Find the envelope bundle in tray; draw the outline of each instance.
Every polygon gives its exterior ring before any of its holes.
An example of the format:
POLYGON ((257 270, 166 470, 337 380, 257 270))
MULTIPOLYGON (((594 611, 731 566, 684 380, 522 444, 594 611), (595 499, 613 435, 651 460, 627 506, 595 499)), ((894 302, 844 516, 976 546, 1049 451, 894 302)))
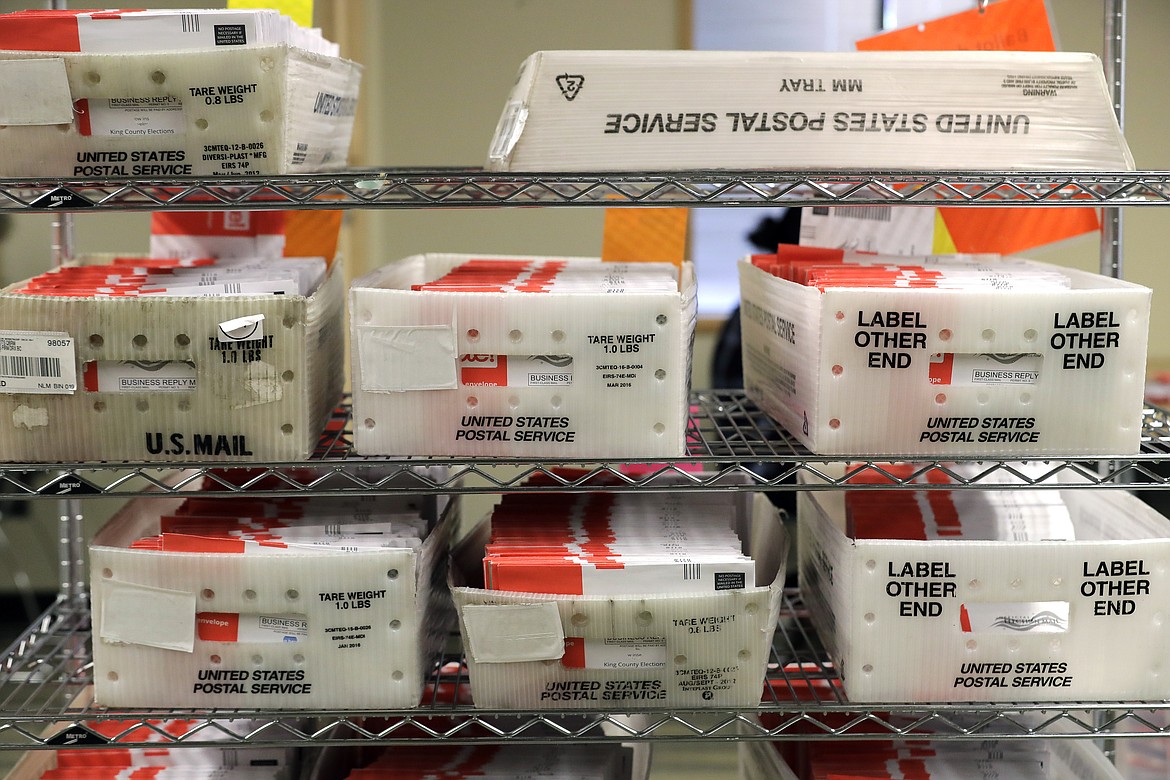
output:
POLYGON ((260 294, 284 295, 308 297, 316 292, 325 279, 327 266, 324 258, 247 257, 218 259, 209 257, 187 259, 124 257, 105 264, 63 266, 12 286, 6 291, 14 294, 94 298, 148 296, 181 297, 206 297, 260 294))
POLYGON ((196 496, 132 501, 96 536, 90 550, 93 572, 95 700, 107 706, 146 706, 303 708, 326 707, 372 708, 417 706, 429 665, 449 629, 442 593, 432 583, 442 580, 447 531, 444 523, 430 531, 407 497, 370 502, 346 497, 268 500, 228 499, 196 496))
POLYGON ((1079 740, 986 740, 969 743, 946 742, 927 738, 913 740, 876 740, 829 745, 825 742, 794 743, 745 741, 739 744, 741 775, 745 780, 831 780, 835 778, 946 780, 1001 778, 1048 780, 1121 780, 1122 776, 1094 744, 1079 740), (780 751, 789 752, 789 761, 781 757, 780 751), (800 760, 791 761, 792 753, 800 760))
POLYGON ((732 493, 715 494, 695 506, 709 528, 732 528, 742 556, 723 548, 728 536, 716 531, 718 553, 690 555, 690 542, 703 547, 697 526, 678 520, 692 501, 656 494, 597 495, 558 507, 539 494, 525 493, 502 506, 501 537, 536 530, 537 519, 553 529, 531 554, 540 562, 534 565, 519 548, 496 542, 489 547, 485 521, 455 550, 452 589, 463 637, 474 702, 477 707, 539 709, 702 707, 755 707, 758 703, 783 587, 786 538, 775 509, 764 497, 732 493), (575 525, 582 531, 568 542, 563 531, 575 525), (634 532, 636 514, 647 538, 639 540, 634 532), (513 520, 523 506, 533 518, 513 520), (492 581, 486 589, 479 580, 484 571, 492 581), (643 544, 653 549, 653 557, 640 552, 643 544), (528 588, 528 592, 490 588, 528 588))
MULTIPOLYGON (((857 489, 833 492, 802 492, 798 497, 799 569, 803 593, 812 619, 841 674, 850 701, 1017 701, 1132 698, 1161 699, 1170 694, 1161 666, 1170 642, 1162 617, 1170 566, 1170 521, 1129 493, 1081 488, 1065 490, 948 490, 936 484, 928 490, 887 491, 859 485, 857 489)), ((979 465, 952 465, 957 474, 974 475, 979 465)), ((845 466, 829 466, 829 477, 844 478, 845 466)), ((897 476, 897 466, 883 467, 897 476)))
POLYGON ((892 454, 936 455, 1133 454, 1139 449, 1151 290, 1145 287, 1109 277, 1031 261, 990 256, 888 256, 782 245, 775 255, 756 255, 739 262, 745 391, 750 398, 815 453, 841 455, 892 454))
POLYGON ((745 588, 755 584, 755 561, 742 552, 742 543, 728 523, 717 520, 734 514, 734 502, 726 495, 706 494, 694 496, 621 493, 592 493, 588 494, 511 494, 504 497, 491 516, 491 540, 484 549, 484 580, 486 589, 571 595, 660 594, 684 591, 702 593, 745 588))
MULTIPOLYGON (((367 503, 350 500, 315 499, 311 502, 278 500, 231 501, 230 514, 225 514, 221 498, 191 498, 173 514, 160 516, 159 534, 138 539, 130 544, 133 549, 173 552, 212 552, 258 554, 281 554, 288 549, 332 549, 352 552, 365 549, 397 548, 418 551, 426 534, 427 522, 415 512, 379 511, 367 503)), ((238 614, 226 618, 216 615, 207 619, 197 617, 199 637, 207 639, 216 634, 224 619, 231 620, 231 634, 241 624, 238 614)))
POLYGON ((488 154, 489 170, 551 171, 780 168, 1046 170, 1127 170, 1135 165, 1115 117, 1100 61, 1093 54, 982 51, 817 53, 684 51, 541 51, 525 60, 502 112, 488 154))
POLYGON ((1075 539, 1075 535, 1070 514, 1060 495, 1053 491, 953 491, 939 490, 926 492, 870 490, 848 492, 845 499, 846 532, 852 539, 920 540, 1054 541, 1075 539))
POLYGON ((631 776, 631 749, 618 745, 531 744, 526 745, 419 746, 415 745, 387 748, 366 766, 354 769, 345 776, 345 780, 418 780, 476 778, 484 780, 512 780, 516 778, 558 780, 629 780, 631 776))
POLYGON ((37 461, 84 460, 186 461, 300 460, 314 451, 324 421, 341 398, 343 337, 341 273, 318 258, 239 258, 221 261, 126 258, 103 264, 68 266, 11 286, 0 292, 0 414, 9 424, 0 427, 0 459, 37 461))
POLYGON ((24 755, 7 776, 11 780, 129 780, 134 778, 153 777, 163 780, 288 780, 297 774, 296 752, 293 748, 171 747, 167 745, 198 730, 201 742, 230 742, 263 726, 262 722, 245 720, 166 719, 142 721, 104 720, 83 722, 75 727, 81 740, 90 739, 95 735, 105 740, 134 743, 160 743, 149 748, 111 749, 107 747, 31 752, 24 755))
POLYGON ((899 778, 910 776, 925 780, 948 778, 984 778, 989 771, 1019 780, 1049 780, 1051 776, 1051 758, 1047 749, 1041 744, 1019 741, 966 744, 941 742, 933 743, 922 740, 885 743, 857 743, 833 746, 832 751, 817 743, 809 746, 809 778, 820 780, 842 776, 862 776, 876 778, 899 778))
POLYGON ((355 447, 360 454, 555 457, 677 457, 685 453, 690 351, 695 319, 695 285, 692 267, 657 263, 604 263, 592 258, 550 258, 428 254, 406 258, 355 281, 350 294, 354 391, 355 447))
MULTIPOLYGON (((1157 780, 1170 774, 1170 747, 1163 740, 1149 739, 1124 739, 1117 742, 1114 754, 1114 761, 1122 776, 1127 780, 1157 780)), ((1135 730, 1140 733, 1164 732, 1170 725, 1170 713, 1163 709, 1145 711, 1142 715, 1143 723, 1135 724, 1135 730)))
POLYGON ((252 174, 303 173, 341 168, 346 164, 361 74, 360 66, 339 57, 337 45, 322 38, 319 30, 302 28, 275 11, 263 9, 188 9, 127 11, 28 11, 0 15, 0 174, 7 176, 48 176, 134 178, 252 174))

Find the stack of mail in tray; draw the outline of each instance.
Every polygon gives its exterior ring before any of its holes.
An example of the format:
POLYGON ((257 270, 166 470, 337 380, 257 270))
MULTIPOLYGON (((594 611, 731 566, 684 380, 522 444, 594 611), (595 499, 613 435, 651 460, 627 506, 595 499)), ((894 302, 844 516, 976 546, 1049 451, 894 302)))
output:
POLYGON ((54 176, 132 178, 253 174, 307 173, 344 167, 350 144, 361 76, 361 66, 340 57, 337 45, 270 9, 27 11, 0 15, 0 174, 7 176, 54 176))
POLYGON ((695 277, 691 264, 601 262, 598 258, 426 254, 395 261, 353 282, 350 294, 353 394, 354 448, 362 455, 513 456, 532 458, 664 458, 685 455, 691 346, 695 324, 695 277))
POLYGON ((1004 742, 994 741, 969 745, 921 740, 920 741, 864 742, 832 746, 831 751, 817 743, 809 743, 809 779, 816 780, 847 777, 890 778, 914 777, 919 779, 1009 777, 1015 780, 1046 780, 1054 776, 1051 770, 1052 757, 1044 743, 1004 742))
POLYGON ((830 463, 821 476, 802 478, 811 485, 836 476, 848 483, 845 491, 800 491, 797 500, 799 576, 809 615, 842 678, 846 695, 852 702, 1047 701, 1166 698, 1167 686, 1160 671, 1168 637, 1161 618, 1170 553, 1170 520, 1125 490, 1024 488, 1011 484, 1028 477, 1050 484, 1058 480, 1041 464, 1015 464, 1001 477, 984 475, 985 464, 965 461, 927 472, 914 464, 874 464, 872 470, 830 463), (961 489, 960 481, 977 478, 1003 482, 993 490, 961 489), (893 480, 922 490, 883 490, 893 480), (1131 641, 1137 631, 1144 641, 1131 641))
MULTIPOLYGON (((130 546, 135 549, 175 552, 215 552, 257 554, 276 554, 289 549, 327 549, 345 551, 391 548, 419 550, 427 531, 427 523, 413 511, 380 510, 346 499, 237 499, 226 503, 216 498, 190 498, 174 513, 160 516, 159 533, 136 540, 130 546)), ((200 621, 198 628, 202 639, 206 621, 200 621)), ((214 624, 206 626, 214 632, 214 624)))
POLYGON ((624 780, 630 777, 630 749, 617 745, 551 745, 402 746, 386 749, 366 766, 354 769, 346 776, 346 780, 418 780, 474 778, 481 780, 511 780, 515 778, 561 780, 624 780))
POLYGON ((323 423, 340 400, 343 379, 342 274, 322 257, 249 256, 212 258, 205 256, 181 258, 94 258, 105 262, 65 266, 0 290, 0 412, 14 421, 0 433, 0 459, 32 461, 124 460, 142 461, 284 461, 305 459, 317 445, 323 423))
POLYGON ((31 751, 23 756, 8 776, 12 780, 144 780, 286 780, 297 775, 296 749, 282 747, 250 748, 228 747, 240 735, 246 735, 263 726, 263 722, 246 720, 209 720, 193 719, 85 721, 74 726, 77 739, 82 745, 108 740, 113 743, 157 743, 145 748, 115 749, 105 745, 56 751, 31 751), (212 744, 200 747, 172 746, 197 732, 200 742, 212 744))
MULTIPOLYGON (((778 511, 763 495, 732 491, 682 498, 686 493, 612 492, 573 496, 554 489, 571 471, 530 478, 528 491, 507 496, 491 516, 471 529, 452 551, 451 592, 458 616, 475 706, 490 709, 568 709, 610 707, 754 707, 758 703, 783 589, 788 540, 778 511)), ((589 478, 590 487, 603 487, 607 480, 589 478)))
POLYGON ((64 266, 38 275, 9 289, 8 293, 60 297, 98 297, 170 296, 199 297, 262 294, 310 296, 317 290, 325 279, 327 266, 323 257, 288 258, 254 257, 216 259, 211 257, 186 259, 164 258, 119 257, 106 264, 64 266))
POLYGON ((1070 278, 1055 267, 1038 265, 1022 259, 1007 258, 992 254, 921 255, 913 256, 889 255, 843 250, 788 246, 781 245, 776 254, 751 255, 752 264, 776 277, 823 291, 832 288, 867 288, 985 290, 1026 290, 1069 289, 1073 286, 1070 278))
POLYGON ((781 245, 775 254, 755 255, 739 261, 745 394, 813 452, 824 455, 942 455, 1131 454, 1138 451, 1151 290, 1123 280, 1028 260, 982 255, 919 256, 907 257, 781 245))
POLYGON ((31 10, 17 11, 0 17, 0 48, 14 50, 97 52, 113 53, 132 51, 176 51, 229 46, 263 46, 285 44, 324 55, 337 56, 339 51, 337 44, 324 39, 319 28, 304 28, 274 9, 222 9, 145 9, 104 11, 96 10, 31 10))
POLYGON ((432 586, 445 572, 447 523, 430 527, 422 501, 408 496, 382 497, 375 501, 349 496, 282 499, 252 498, 220 491, 219 498, 206 493, 131 501, 96 535, 91 546, 95 700, 106 706, 255 707, 282 708, 344 707, 349 708, 412 707, 419 704, 425 673, 450 630, 445 598, 432 586))
POLYGON ((923 540, 1055 541, 1075 539, 1070 512, 1058 491, 954 491, 937 490, 920 492, 904 491, 852 491, 845 493, 846 534, 854 539, 923 540))
MULTIPOLYGON (((915 740, 891 740, 883 739, 829 745, 825 742, 742 742, 739 747, 741 777, 745 780, 889 780, 911 778, 915 780, 947 780, 1007 778, 1014 780, 1137 780, 1141 775, 1120 773, 1100 749, 1090 742, 1075 739, 997 740, 957 743, 927 738, 915 740)), ((1121 740, 1119 744, 1130 742, 1146 744, 1150 740, 1121 740)))
POLYGON ((571 595, 644 594, 686 591, 707 592, 755 586, 755 562, 742 552, 742 543, 726 521, 735 514, 733 495, 709 494, 691 496, 620 493, 579 494, 510 494, 503 499, 491 516, 491 541, 485 546, 484 577, 487 589, 571 595))

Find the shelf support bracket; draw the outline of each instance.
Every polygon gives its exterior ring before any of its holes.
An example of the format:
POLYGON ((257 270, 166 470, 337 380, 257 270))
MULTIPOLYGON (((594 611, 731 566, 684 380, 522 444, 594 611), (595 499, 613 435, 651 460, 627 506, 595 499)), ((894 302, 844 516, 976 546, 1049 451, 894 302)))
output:
MULTIPOLYGON (((1103 55, 1103 63, 1107 84, 1110 90, 1112 104, 1120 127, 1124 130, 1125 28, 1126 0, 1105 0, 1105 35, 1103 55)), ((1122 210, 1118 207, 1105 207, 1102 212, 1100 274, 1116 278, 1123 277, 1123 239, 1122 210)))
MULTIPOLYGON (((76 499, 63 499, 58 502, 59 554, 59 588, 58 599, 74 604, 85 596, 85 570, 84 557, 83 518, 80 502, 76 499)), ((61 212, 55 214, 51 224, 52 238, 51 250, 53 267, 57 268, 74 258, 74 218, 71 212, 61 212)), ((64 11, 68 6, 67 0, 51 0, 51 9, 64 11)))

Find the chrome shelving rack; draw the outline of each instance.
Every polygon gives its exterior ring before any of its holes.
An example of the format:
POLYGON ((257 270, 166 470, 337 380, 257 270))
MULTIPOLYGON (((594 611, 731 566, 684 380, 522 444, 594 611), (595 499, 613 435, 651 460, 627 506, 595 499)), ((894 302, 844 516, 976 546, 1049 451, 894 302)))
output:
MULTIPOLYGON (((651 711, 629 716, 597 711, 553 713, 484 711, 433 696, 420 709, 370 712, 205 710, 107 710, 90 705, 89 615, 75 517, 62 518, 63 536, 74 541, 63 559, 62 593, 55 604, 0 657, 0 749, 29 749, 91 744, 139 745, 147 738, 185 744, 307 745, 431 741, 445 743, 710 739, 852 739, 914 735, 953 739, 1170 735, 1155 714, 1170 709, 1170 702, 1120 702, 1009 704, 856 705, 844 700, 836 673, 806 622, 798 593, 790 594, 777 635, 764 698, 758 710, 731 712, 692 710, 651 711), (190 727, 178 736, 149 725, 161 717, 189 719, 190 727)), ((963 459, 963 469, 937 459, 897 458, 916 465, 910 477, 888 473, 881 458, 850 460, 844 477, 829 476, 823 466, 847 460, 811 454, 737 391, 704 391, 693 395, 686 457, 649 465, 567 459, 557 463, 501 459, 360 457, 352 452, 350 408, 343 404, 330 421, 313 458, 306 462, 249 464, 137 463, 5 464, 0 467, 0 498, 158 495, 200 485, 229 497, 244 491, 272 496, 365 493, 457 494, 521 491, 532 474, 548 474, 565 490, 830 490, 865 472, 877 472, 890 482, 860 489, 900 489, 938 471, 953 484, 914 484, 915 488, 1067 487, 1070 482, 1109 488, 1170 488, 1170 412, 1153 407, 1143 411, 1141 453, 1123 458, 1101 454, 1033 459, 1026 465, 997 459, 963 459)), ((0 181, 0 211, 19 212, 241 208, 411 208, 533 206, 705 206, 844 205, 1134 206, 1170 204, 1170 172, 1067 173, 871 172, 695 172, 664 174, 488 174, 481 171, 377 171, 314 176, 118 182, 82 180, 0 181)), ((460 692, 467 680, 457 657, 436 660, 430 692, 460 692)), ((1102 260, 1116 248, 1111 238, 1102 260)))
POLYGON ((947 461, 922 457, 897 459, 916 466, 909 475, 893 474, 886 466, 891 457, 863 459, 814 455, 762 412, 740 390, 695 392, 687 430, 688 455, 668 462, 634 463, 576 458, 537 463, 525 458, 365 457, 353 454, 351 407, 345 403, 334 412, 310 461, 238 464, 115 462, 63 464, 5 464, 0 467, 0 498, 83 496, 129 497, 176 493, 196 487, 226 493, 275 496, 343 494, 466 494, 549 490, 526 484, 533 475, 548 476, 561 491, 757 491, 836 490, 868 473, 882 477, 882 481, 850 485, 850 489, 863 490, 905 486, 922 489, 1068 488, 1070 483, 1107 488, 1170 488, 1170 411, 1151 406, 1143 411, 1141 453, 1123 457, 1094 453, 1072 457, 1034 458, 1026 462, 981 457, 947 461), (826 464, 848 463, 843 476, 827 471, 826 464), (929 476, 944 476, 944 481, 927 482, 929 476))
MULTIPOLYGON (((1109 737, 1168 733, 1150 713, 1170 708, 1170 702, 913 705, 855 705, 843 699, 835 672, 804 620, 797 593, 787 603, 761 708, 744 712, 672 711, 623 716, 605 712, 527 713, 482 711, 433 698, 416 710, 370 712, 202 710, 105 710, 86 703, 92 669, 89 653, 89 613, 78 555, 69 554, 61 582, 70 584, 55 604, 0 659, 0 749, 52 748, 72 744, 137 745, 144 735, 184 744, 223 743, 281 745, 438 741, 446 743, 703 739, 849 739, 930 734, 941 738, 1109 737), (157 717, 190 718, 191 728, 177 736, 148 725, 157 717), (113 737, 99 735, 93 723, 118 720, 113 737)), ((585 462, 533 463, 518 459, 395 458, 355 456, 351 448, 349 407, 339 407, 310 462, 253 464, 147 463, 8 464, 0 467, 0 497, 133 496, 173 492, 199 484, 229 496, 245 491, 270 495, 369 493, 488 493, 525 490, 525 480, 536 472, 551 475, 564 490, 786 490, 839 488, 851 477, 871 470, 889 478, 890 484, 868 486, 897 489, 938 471, 955 483, 933 487, 992 489, 1001 486, 1066 487, 1070 481, 1110 488, 1170 487, 1170 413, 1153 407, 1144 411, 1142 452, 1123 458, 1094 454, 1033 460, 1026 469, 1013 461, 975 459, 975 474, 934 459, 898 459, 918 466, 910 477, 888 474, 880 459, 852 460, 844 478, 828 476, 823 466, 845 460, 811 454, 736 391, 705 391, 693 396, 686 457, 666 463, 585 462)), ((531 206, 719 206, 916 204, 1132 206, 1170 203, 1170 172, 1081 173, 721 172, 628 175, 501 175, 472 171, 381 171, 319 176, 137 182, 0 181, 0 211, 207 209, 212 208, 403 208, 531 206)), ((437 660, 430 691, 459 691, 467 680, 457 658, 437 660)))
POLYGON ((475 709, 464 702, 467 678, 457 656, 437 659, 426 696, 419 709, 358 711, 304 710, 104 710, 87 703, 92 667, 88 652, 88 610, 61 601, 27 632, 3 661, 4 684, 0 686, 0 749, 118 746, 207 745, 287 746, 332 744, 483 743, 676 741, 681 740, 872 739, 929 736, 936 739, 1076 738, 1166 735, 1170 730, 1155 716, 1170 708, 1170 702, 1143 703, 917 704, 856 705, 846 701, 840 691, 840 681, 809 627, 798 595, 789 592, 784 605, 760 708, 745 711, 651 710, 629 715, 599 710, 528 712, 475 709), (186 726, 163 728, 152 722, 162 717, 187 719, 186 726))
POLYGON ((28 212, 67 210, 141 210, 409 208, 535 206, 539 207, 905 205, 1023 206, 1149 206, 1170 204, 1170 171, 1085 172, 853 171, 786 170, 741 172, 723 171, 687 171, 667 173, 488 173, 478 169, 373 169, 316 175, 145 180, 32 179, 0 180, 0 212, 28 212))
MULTIPOLYGON (((203 710, 105 710, 90 704, 89 611, 80 552, 64 554, 61 598, 0 657, 0 750, 103 744, 133 746, 160 739, 178 744, 305 745, 439 741, 443 743, 709 739, 851 739, 926 736, 951 739, 1115 737, 1170 733, 1156 717, 1170 702, 995 704, 851 704, 841 695, 839 679, 807 623, 796 592, 787 601, 761 706, 746 712, 679 710, 624 716, 602 711, 550 712, 481 711, 459 701, 468 680, 457 656, 436 660, 429 697, 419 709, 374 712, 203 710), (160 732, 150 719, 187 718, 186 731, 160 732)), ((843 459, 813 455, 736 391, 706 391, 691 398, 687 455, 671 462, 640 464, 571 460, 533 463, 516 458, 361 457, 352 452, 350 408, 338 407, 311 461, 292 463, 15 463, 0 465, 0 498, 158 495, 199 486, 231 496, 243 490, 270 496, 524 491, 526 479, 538 472, 553 477, 564 490, 833 490, 855 476, 875 471, 890 481, 861 488, 993 489, 1021 485, 1059 489, 1071 482, 1108 488, 1168 488, 1170 484, 1170 413, 1154 407, 1143 410, 1141 453, 1120 458, 1101 454, 1033 459, 1029 464, 976 457, 954 462, 891 455, 850 462, 844 477, 831 476, 824 467, 843 459), (911 476, 889 474, 882 462, 915 463, 911 476), (918 484, 937 471, 953 484, 918 484)), ((1140 206, 1170 203, 1170 172, 1070 173, 695 172, 671 174, 489 174, 478 171, 380 171, 295 177, 146 181, 0 180, 0 212, 239 208, 404 208, 534 206, 713 206, 838 205, 1140 206)), ((77 518, 66 518, 62 537, 76 536, 77 518)))
MULTIPOLYGON (((458 655, 436 659, 427 697, 419 709, 365 712, 241 710, 108 710, 91 705, 90 611, 85 593, 78 511, 62 517, 62 589, 57 602, 0 657, 0 750, 93 745, 298 745, 571 741, 853 739, 923 736, 948 739, 1167 736, 1170 726, 1159 725, 1170 701, 854 705, 843 698, 839 678, 811 629, 798 592, 787 593, 760 708, 747 711, 669 710, 623 715, 600 711, 518 712, 477 710, 465 702, 467 678, 458 655), (151 725, 158 718, 185 718, 189 725, 178 733, 151 725)), ((856 205, 1103 206, 1101 272, 1121 276, 1121 207, 1170 205, 1170 172, 1158 171, 746 171, 497 174, 475 169, 378 169, 319 175, 122 181, 59 179, 0 180, 0 213, 239 209, 582 207, 680 206, 695 207, 856 205)), ((338 409, 313 459, 305 463, 243 465, 114 463, 0 465, 0 498, 164 495, 197 483, 230 497, 244 490, 273 496, 330 493, 469 493, 525 490, 524 480, 536 472, 551 475, 566 490, 785 490, 838 489, 852 476, 873 470, 889 480, 881 489, 898 489, 938 471, 956 483, 941 488, 1064 487, 1070 482, 1109 488, 1170 488, 1170 412, 1152 408, 1144 411, 1141 453, 1123 458, 1092 455, 1035 459, 1026 467, 1000 460, 972 460, 961 469, 933 459, 897 459, 917 465, 909 477, 889 474, 878 460, 852 460, 844 478, 829 478, 822 466, 844 460, 810 454, 736 392, 710 391, 694 396, 686 458, 654 464, 568 462, 532 464, 515 459, 361 458, 351 452, 348 407, 338 409)), ((1105 0, 1105 66, 1116 112, 1122 115, 1125 0, 1105 0)), ((67 215, 57 243, 66 257, 70 243, 67 215)))

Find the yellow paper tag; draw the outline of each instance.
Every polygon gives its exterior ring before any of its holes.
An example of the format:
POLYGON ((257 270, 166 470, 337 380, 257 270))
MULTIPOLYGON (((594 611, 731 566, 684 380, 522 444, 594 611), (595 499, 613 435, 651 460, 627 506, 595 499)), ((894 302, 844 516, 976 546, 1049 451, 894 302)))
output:
POLYGON ((687 222, 689 210, 685 208, 610 208, 606 210, 603 237, 602 260, 616 262, 668 262, 680 266, 685 257, 687 222))
POLYGON ((933 239, 931 251, 937 254, 952 254, 957 253, 957 248, 944 220, 940 211, 936 209, 934 216, 934 224, 933 239))
POLYGON ((228 0, 227 7, 233 9, 274 9, 289 17, 301 27, 313 27, 313 0, 228 0))

